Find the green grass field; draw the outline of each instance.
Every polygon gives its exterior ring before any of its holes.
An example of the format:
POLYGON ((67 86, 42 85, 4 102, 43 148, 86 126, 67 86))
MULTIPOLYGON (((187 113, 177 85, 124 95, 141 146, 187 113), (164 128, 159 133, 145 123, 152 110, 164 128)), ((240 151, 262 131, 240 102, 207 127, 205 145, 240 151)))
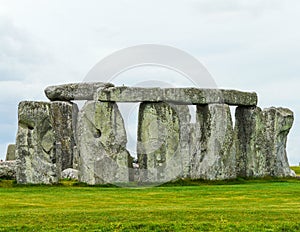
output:
POLYGON ((70 182, 65 182, 63 186, 44 186, 10 187, 11 182, 2 181, 0 186, 0 231, 300 231, 300 180, 253 180, 251 181, 241 181, 237 184, 224 182, 218 184, 192 183, 196 186, 181 186, 146 188, 119 188, 83 187, 67 186, 70 182))

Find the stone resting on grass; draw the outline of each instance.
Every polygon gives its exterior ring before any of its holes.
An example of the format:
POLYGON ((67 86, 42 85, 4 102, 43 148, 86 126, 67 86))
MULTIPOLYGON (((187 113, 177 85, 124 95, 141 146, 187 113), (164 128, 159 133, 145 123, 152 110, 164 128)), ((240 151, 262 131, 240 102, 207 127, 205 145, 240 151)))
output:
POLYGON ((257 94, 234 90, 187 88, 149 88, 115 87, 108 82, 67 84, 49 87, 44 91, 51 102, 42 102, 24 101, 19 104, 18 115, 18 131, 16 141, 16 177, 18 184, 39 183, 49 184, 58 182, 64 170, 72 168, 77 169, 79 181, 92 185, 107 183, 127 183, 133 181, 152 183, 163 182, 180 178, 219 180, 241 177, 263 177, 267 176, 282 177, 295 176, 289 167, 286 151, 287 136, 294 120, 293 112, 284 108, 269 108, 262 111, 257 105, 257 94), (137 139, 138 168, 132 168, 133 159, 126 148, 127 138, 124 121, 118 107, 117 102, 140 102, 137 139), (196 105, 196 120, 192 123, 188 105, 196 105), (235 114, 235 126, 231 117, 229 106, 237 106, 235 114), (86 100, 85 105, 79 110, 74 100, 86 100))
POLYGON ((14 161, 4 161, 0 162, 0 179, 16 179, 16 169, 17 163, 14 159, 14 161))

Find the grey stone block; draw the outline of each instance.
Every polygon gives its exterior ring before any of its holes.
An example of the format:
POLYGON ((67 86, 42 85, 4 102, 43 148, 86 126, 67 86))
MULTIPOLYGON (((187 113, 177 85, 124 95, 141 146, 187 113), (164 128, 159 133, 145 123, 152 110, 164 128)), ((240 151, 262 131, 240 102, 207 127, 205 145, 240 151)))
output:
POLYGON ((93 96, 98 88, 105 88, 114 86, 114 85, 110 83, 96 82, 91 82, 89 83, 73 83, 60 85, 50 86, 45 89, 45 93, 48 98, 52 101, 62 101, 81 100, 93 100, 93 96))
POLYGON ((211 89, 187 88, 149 88, 129 87, 123 86, 121 87, 114 87, 99 89, 95 95, 95 100, 103 101, 126 102, 171 102, 179 104, 209 104, 218 103, 222 104, 248 106, 252 106, 257 104, 257 93, 244 92, 235 90, 211 89))

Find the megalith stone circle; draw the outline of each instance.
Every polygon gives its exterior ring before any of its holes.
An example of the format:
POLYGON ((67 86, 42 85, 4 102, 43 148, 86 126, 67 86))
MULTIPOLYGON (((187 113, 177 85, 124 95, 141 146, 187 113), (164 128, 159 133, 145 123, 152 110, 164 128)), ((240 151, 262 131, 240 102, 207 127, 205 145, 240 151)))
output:
POLYGON ((286 177, 295 176, 288 163, 286 151, 287 137, 294 120, 293 112, 289 109, 272 107, 262 110, 257 105, 257 93, 220 89, 180 88, 140 88, 123 86, 117 87, 110 83, 75 83, 47 87, 45 93, 51 102, 42 102, 24 101, 19 104, 18 115, 18 131, 16 141, 16 181, 21 184, 36 183, 52 184, 58 182, 64 170, 77 169, 79 181, 92 185, 110 183, 119 184, 132 182, 159 183, 181 178, 212 180, 221 180, 242 177, 286 177), (118 102, 139 102, 137 141, 137 156, 135 161, 126 148, 127 134, 122 116, 118 108, 118 102), (192 122, 188 105, 196 105, 196 121, 192 122), (234 125, 229 106, 237 106, 235 113, 235 123, 234 125), (79 110, 74 100, 82 100, 86 101, 83 107, 79 110))

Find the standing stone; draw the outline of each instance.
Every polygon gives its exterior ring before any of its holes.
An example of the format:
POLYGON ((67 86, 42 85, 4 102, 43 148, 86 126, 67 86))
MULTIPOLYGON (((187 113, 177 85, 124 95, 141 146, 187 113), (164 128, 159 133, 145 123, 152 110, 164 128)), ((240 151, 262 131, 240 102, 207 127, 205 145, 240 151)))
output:
POLYGON ((7 148, 6 159, 6 161, 11 161, 16 159, 15 153, 16 149, 16 148, 15 144, 9 144, 7 148))
POLYGON ((187 156, 190 155, 185 151, 189 148, 186 140, 180 140, 180 136, 185 136, 186 131, 181 131, 180 122, 180 118, 184 122, 189 120, 189 114, 187 106, 181 107, 161 102, 159 103, 141 103, 139 110, 138 141, 137 153, 140 167, 144 176, 141 177, 144 182, 160 182, 172 180, 182 176, 188 172, 187 156), (184 113, 186 113, 185 118, 184 120, 184 113), (183 168, 185 164, 187 167, 183 168), (181 151, 183 152, 181 156, 181 151))
POLYGON ((190 125, 191 117, 188 106, 186 105, 177 105, 171 104, 171 106, 176 112, 179 118, 179 139, 180 137, 179 150, 180 157, 179 161, 181 162, 182 168, 182 169, 177 177, 186 178, 190 177, 190 164, 191 160, 190 153, 190 133, 191 127, 190 125))
POLYGON ((49 184, 58 182, 61 176, 61 171, 65 169, 73 167, 73 149, 75 145, 75 125, 78 109, 76 104, 65 102, 34 102, 27 101, 19 103, 19 114, 18 130, 16 142, 16 153, 18 162, 17 175, 17 182, 23 184, 31 183, 36 184, 49 184))
POLYGON ((66 102, 58 101, 51 103, 51 108, 50 113, 52 126, 54 130, 55 139, 56 143, 56 152, 60 154, 60 159, 61 171, 69 168, 73 168, 73 159, 75 151, 74 152, 75 142, 75 137, 78 109, 77 105, 72 103, 66 102), (59 148, 62 151, 58 151, 59 148))
POLYGON ((231 116, 229 106, 225 104, 212 104, 204 106, 197 105, 197 122, 191 127, 193 128, 192 133, 191 140, 193 147, 191 150, 191 179, 198 179, 217 180, 234 178, 236 177, 235 172, 235 148, 233 145, 233 129, 231 116))
POLYGON ((19 104, 18 113, 18 130, 16 142, 16 157, 18 162, 17 173, 17 182, 20 184, 25 184, 29 183, 38 184, 44 183, 45 184, 49 184, 58 182, 60 175, 60 171, 57 167, 56 161, 57 159, 55 151, 55 135, 50 118, 51 103, 41 102, 36 102, 24 101, 19 104))
POLYGON ((236 149, 237 153, 236 157, 237 165, 237 176, 242 177, 261 177, 266 175, 265 171, 266 163, 266 155, 264 151, 266 142, 265 134, 264 132, 265 128, 262 110, 258 107, 237 107, 235 115, 236 120, 235 123, 235 133, 236 149))
POLYGON ((111 102, 88 101, 79 112, 77 130, 77 147, 79 151, 79 181, 87 183, 91 185, 107 183, 123 183, 129 181, 129 165, 130 156, 126 148, 127 139, 123 119, 116 104, 111 102))
POLYGON ((288 109, 280 108, 268 108, 263 111, 258 107, 238 107, 236 110, 236 126, 235 130, 237 154, 237 175, 243 177, 258 177, 271 176, 280 177, 295 176, 295 173, 290 169, 286 153, 286 148, 287 136, 294 121, 293 112, 288 109))
POLYGON ((201 154, 201 127, 199 122, 195 122, 197 123, 191 123, 190 126, 189 146, 190 164, 190 168, 189 177, 193 179, 198 179, 200 178, 198 174, 198 166, 203 160, 203 154, 201 154))
POLYGON ((270 176, 283 177, 295 176, 295 172, 290 169, 289 163, 287 157, 286 147, 287 141, 287 136, 293 124, 294 118, 293 112, 291 110, 284 108, 278 108, 273 107, 264 109, 263 113, 265 121, 266 129, 266 137, 268 140, 268 144, 266 148, 267 152, 266 168, 268 173, 270 176))

